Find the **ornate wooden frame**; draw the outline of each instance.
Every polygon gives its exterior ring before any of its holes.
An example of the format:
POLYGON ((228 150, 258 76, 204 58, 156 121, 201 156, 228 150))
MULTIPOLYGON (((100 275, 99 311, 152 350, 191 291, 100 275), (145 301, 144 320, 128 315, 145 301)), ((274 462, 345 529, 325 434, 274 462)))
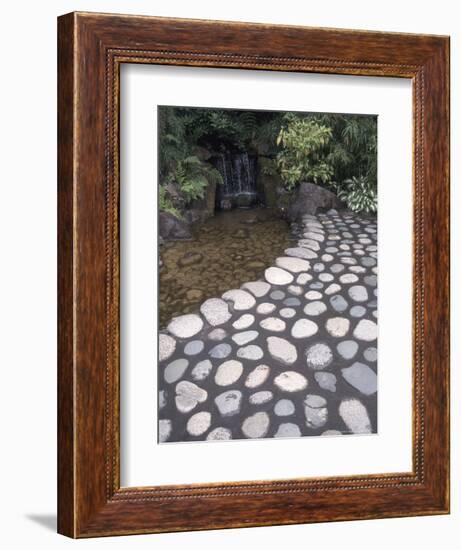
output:
POLYGON ((59 267, 58 486, 58 531, 65 535, 77 537, 299 523, 449 513, 449 37, 237 23, 81 13, 73 13, 59 17, 58 170, 59 267), (202 485, 119 488, 119 251, 118 228, 119 176, 118 164, 119 72, 121 62, 401 77, 413 79, 414 133, 414 321, 413 468, 411 472, 318 479, 311 478, 202 485))

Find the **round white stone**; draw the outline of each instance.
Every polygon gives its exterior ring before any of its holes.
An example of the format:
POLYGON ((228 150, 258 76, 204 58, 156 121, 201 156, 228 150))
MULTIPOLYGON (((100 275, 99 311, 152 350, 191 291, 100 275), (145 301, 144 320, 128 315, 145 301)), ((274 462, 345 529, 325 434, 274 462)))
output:
POLYGON ((325 368, 330 365, 333 359, 333 354, 329 346, 323 343, 318 343, 309 347, 306 351, 306 360, 308 367, 309 367, 315 370, 320 370, 325 368))
POLYGON ((256 301, 253 295, 248 292, 244 290, 238 289, 234 289, 226 292, 222 295, 223 300, 229 301, 233 303, 234 310, 239 311, 251 309, 255 305, 256 301))
POLYGON ((291 343, 284 339, 278 337, 272 336, 267 338, 268 350, 273 359, 277 360, 284 364, 289 365, 293 364, 297 359, 297 352, 295 347, 291 343))
POLYGON ((271 267, 265 270, 265 277, 268 283, 275 285, 286 285, 292 283, 294 278, 292 274, 278 267, 271 267))
POLYGON ((232 340, 239 346, 245 345, 246 344, 252 341, 258 337, 258 332, 254 330, 250 331, 246 331, 237 333, 232 336, 232 340))
POLYGON ((208 338, 213 341, 220 341, 224 339, 227 335, 227 333, 224 329, 220 328, 217 328, 213 330, 208 334, 208 338))
POLYGON ((330 318, 326 323, 326 329, 329 334, 334 337, 342 337, 346 335, 349 330, 350 325, 350 321, 348 319, 340 317, 336 317, 334 318, 330 318))
POLYGON ((195 384, 188 381, 181 381, 176 386, 176 395, 175 400, 176 406, 180 412, 185 413, 189 412, 195 408, 197 404, 206 401, 208 395, 206 391, 200 388, 195 384))
POLYGON ((268 331, 278 332, 282 332, 284 331, 286 327, 286 323, 282 320, 278 318, 274 317, 267 317, 260 322, 260 326, 264 329, 268 331))
POLYGON ((254 345, 247 345, 249 346, 239 348, 237 352, 237 357, 249 360, 254 360, 254 361, 258 360, 262 358, 264 354, 262 349, 258 346, 254 345))
POLYGON ((296 424, 292 423, 282 423, 278 428, 275 434, 274 433, 274 437, 299 437, 301 436, 301 432, 299 428, 296 424))
POLYGON ((274 408, 274 411, 275 415, 280 416, 288 416, 292 415, 295 411, 295 407, 293 402, 291 400, 285 399, 280 399, 276 404, 274 408))
POLYGON ((308 260, 317 258, 317 254, 312 250, 309 248, 300 247, 298 248, 289 248, 283 251, 288 256, 304 259, 308 260))
POLYGON ((368 300, 368 292, 365 286, 360 285, 357 285, 353 286, 348 289, 348 293, 351 298, 352 299, 357 302, 363 302, 368 300))
POLYGON ((167 419, 161 419, 160 421, 159 419, 158 432, 158 438, 160 443, 164 442, 168 440, 171 434, 172 430, 172 425, 171 420, 167 419))
POLYGON ((209 359, 198 362, 192 370, 191 373, 192 378, 196 381, 201 381, 208 377, 212 369, 212 363, 209 359))
POLYGON ((266 365, 258 365, 254 370, 250 372, 245 382, 245 386, 248 388, 255 388, 263 384, 267 379, 269 375, 270 371, 270 367, 266 365))
POLYGON ((292 328, 291 333, 292 337, 298 339, 303 338, 307 338, 312 336, 318 332, 318 325, 314 322, 308 319, 303 318, 296 321, 292 328))
POLYGON ((160 334, 158 343, 159 347, 159 361, 164 361, 170 358, 174 352, 176 347, 176 341, 170 336, 166 334, 160 334))
POLYGON ((232 433, 230 429, 223 427, 218 427, 214 429, 207 435, 206 439, 209 441, 215 441, 228 440, 232 439, 232 433))
POLYGON ((189 434, 193 436, 199 436, 205 433, 209 428, 211 424, 211 413, 204 411, 195 414, 189 418, 186 428, 189 434))
POLYGON ((264 303, 259 304, 256 309, 257 313, 264 315, 266 315, 272 313, 276 308, 275 304, 267 302, 262 302, 264 303))
POLYGON ((295 296, 299 296, 302 294, 303 290, 301 286, 297 285, 290 285, 287 290, 288 290, 289 293, 295 296))
POLYGON ((355 329, 353 333, 356 338, 363 341, 370 342, 377 338, 377 324, 370 320, 362 319, 358 324, 355 329))
POLYGON ((211 326, 218 326, 223 324, 227 322, 231 317, 231 313, 229 312, 228 305, 224 300, 217 298, 212 298, 205 301, 201 306, 200 311, 207 321, 211 326))
POLYGON ((202 330, 203 326, 203 321, 198 315, 194 314, 188 314, 179 316, 172 319, 168 326, 168 331, 175 336, 179 338, 189 338, 194 336, 202 330))
POLYGON ((340 291, 341 290, 341 286, 338 284, 334 283, 330 285, 329 285, 325 291, 326 296, 327 295, 331 295, 340 291))
POLYGON ((239 413, 240 411, 242 399, 242 392, 235 390, 229 390, 215 397, 215 403, 222 417, 232 416, 239 413))
POLYGON ((310 269, 310 265, 309 261, 298 258, 290 257, 280 257, 276 259, 276 266, 285 270, 295 273, 305 272, 310 269))
POLYGON ((347 427, 352 433, 359 434, 366 434, 372 432, 371 423, 366 408, 358 399, 348 399, 342 401, 339 407, 339 414, 347 427))
POLYGON ((286 307, 288 308, 282 308, 279 312, 280 316, 284 318, 291 318, 295 316, 296 312, 296 310, 292 308, 286 307))
POLYGON ((243 330, 249 327, 254 323, 255 319, 255 317, 251 314, 244 314, 232 324, 233 328, 234 328, 238 330, 243 330))
POLYGON ((313 278, 313 276, 311 274, 307 273, 302 273, 297 277, 296 282, 299 285, 304 285, 311 281, 313 278))
POLYGON ((268 293, 270 289, 270 285, 266 282, 262 281, 256 281, 252 282, 248 282, 242 285, 242 289, 246 290, 251 292, 254 296, 259 298, 264 296, 268 293))
POLYGON ((254 393, 255 394, 250 395, 249 399, 249 403, 253 405, 259 405, 264 404, 272 400, 273 396, 273 392, 265 390, 267 391, 262 391, 254 393))
POLYGON ((306 378, 298 372, 292 371, 285 371, 280 374, 274 379, 274 383, 280 390, 292 393, 303 390, 308 387, 308 382, 306 378))
POLYGON ((322 294, 320 292, 313 290, 309 290, 304 296, 305 298, 309 300, 318 300, 322 298, 322 294))
POLYGON ((245 419, 242 425, 242 431, 246 438, 259 438, 263 437, 267 434, 269 427, 270 423, 270 419, 267 413, 263 412, 259 412, 245 419))
POLYGON ((243 366, 241 362, 234 360, 230 360, 221 364, 217 369, 215 377, 215 383, 219 386, 226 386, 230 385, 234 383, 239 379, 242 374, 243 370, 243 366))
POLYGON ((319 301, 313 301, 315 302, 308 303, 304 308, 304 312, 306 315, 315 316, 321 315, 323 313, 327 310, 327 307, 323 302, 319 301))

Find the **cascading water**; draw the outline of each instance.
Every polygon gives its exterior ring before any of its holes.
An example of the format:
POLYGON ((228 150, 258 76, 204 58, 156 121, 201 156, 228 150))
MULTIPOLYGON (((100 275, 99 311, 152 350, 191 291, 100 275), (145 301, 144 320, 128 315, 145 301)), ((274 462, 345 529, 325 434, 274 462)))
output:
POLYGON ((215 165, 221 174, 223 181, 223 185, 218 187, 217 194, 218 206, 225 209, 233 206, 242 207, 248 207, 254 204, 257 200, 256 177, 256 159, 246 153, 221 153, 215 160, 215 165))

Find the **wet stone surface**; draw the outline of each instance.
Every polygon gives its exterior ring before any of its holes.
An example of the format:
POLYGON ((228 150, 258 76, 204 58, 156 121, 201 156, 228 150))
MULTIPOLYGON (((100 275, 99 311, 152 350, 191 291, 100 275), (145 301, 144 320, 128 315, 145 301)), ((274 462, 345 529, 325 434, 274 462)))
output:
POLYGON ((375 433, 377 424, 377 345, 378 325, 377 302, 377 228, 375 219, 363 217, 346 211, 304 216, 301 223, 293 224, 289 234, 285 221, 277 220, 276 227, 256 209, 260 222, 235 228, 244 217, 255 214, 254 210, 234 218, 228 239, 220 234, 222 227, 212 220, 197 242, 177 243, 161 252, 166 269, 161 272, 160 300, 166 300, 160 315, 158 390, 158 440, 162 443, 185 441, 220 441, 249 438, 274 438, 375 433), (220 253, 211 252, 211 241, 219 235, 220 253), (234 238, 239 229, 244 229, 239 238, 234 238))

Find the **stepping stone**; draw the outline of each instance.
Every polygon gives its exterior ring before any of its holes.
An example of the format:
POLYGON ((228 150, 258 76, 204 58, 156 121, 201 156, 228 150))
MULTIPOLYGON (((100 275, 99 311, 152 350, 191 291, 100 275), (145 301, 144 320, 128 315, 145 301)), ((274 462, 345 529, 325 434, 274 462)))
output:
POLYGON ((168 395, 166 390, 160 390, 158 393, 158 406, 160 410, 164 408, 167 404, 167 397, 168 395))
POLYGON ((363 354, 365 359, 370 362, 376 362, 377 360, 377 348, 375 347, 370 347, 366 349, 365 350, 363 354))
POLYGON ((345 341, 341 342, 337 345, 337 350, 340 356, 344 359, 348 360, 353 358, 356 354, 358 350, 358 345, 356 341, 350 340, 345 341))
POLYGON ((358 324, 355 329, 353 333, 356 338, 363 341, 370 342, 377 338, 377 327, 376 323, 370 320, 362 319, 358 324))
POLYGON ((304 296, 306 299, 311 300, 317 300, 322 298, 322 294, 319 292, 314 290, 309 290, 304 296))
POLYGON ((198 315, 194 314, 187 314, 185 315, 179 316, 172 319, 172 320, 168 325, 167 329, 170 333, 179 338, 189 338, 196 335, 202 330, 203 326, 203 321, 198 315))
POLYGON ((345 256, 347 257, 342 257, 340 261, 344 264, 347 265, 354 265, 358 262, 357 261, 355 258, 349 257, 345 256))
POLYGON ((258 305, 256 310, 258 314, 266 315, 272 313, 276 308, 275 304, 267 302, 265 302, 258 305))
POLYGON ((228 304, 224 300, 217 298, 212 298, 205 301, 200 307, 200 311, 207 321, 211 326, 217 326, 221 325, 225 323, 230 319, 232 315, 229 311, 228 304))
POLYGON ((199 403, 203 403, 208 398, 208 393, 197 385, 188 381, 182 381, 177 384, 175 389, 176 391, 175 403, 178 410, 183 413, 191 412, 199 403))
POLYGON ((325 265, 322 263, 315 263, 313 267, 314 272, 319 273, 323 272, 325 269, 325 265))
POLYGON ((271 357, 277 361, 280 361, 282 364, 289 365, 293 364, 297 359, 297 352, 295 346, 286 340, 285 339, 273 336, 267 338, 268 351, 271 357))
POLYGON ((274 291, 270 294, 270 298, 277 301, 284 299, 286 295, 283 291, 277 290, 275 291, 274 291))
POLYGON ((334 278, 332 274, 328 273, 321 273, 319 276, 319 280, 323 282, 329 282, 333 281, 334 278))
POLYGON ((264 404, 272 400, 274 394, 270 391, 260 391, 250 395, 249 399, 249 403, 253 405, 259 405, 264 404))
POLYGON ((158 425, 158 439, 160 443, 166 442, 169 438, 171 434, 172 430, 172 425, 171 420, 167 419, 160 419, 158 425))
POLYGON ((339 407, 339 414, 350 432, 357 434, 367 434, 372 433, 371 423, 365 406, 357 399, 347 399, 342 401, 339 407))
POLYGON ((298 298, 294 297, 291 297, 284 300, 283 304, 287 306, 298 306, 302 303, 301 302, 298 298))
POLYGON ((344 265, 338 264, 334 264, 330 267, 330 271, 335 274, 336 274, 343 271, 345 269, 344 265))
POLYGON ((375 373, 371 368, 364 364, 357 362, 352 365, 352 366, 342 369, 342 374, 346 381, 364 395, 373 395, 377 390, 377 377, 375 373))
POLYGON ((355 318, 363 317, 366 313, 366 309, 362 306, 353 306, 350 310, 350 315, 355 318))
POLYGON ((322 389, 333 392, 336 392, 336 377, 334 374, 327 372, 315 372, 314 375, 315 380, 322 389))
POLYGON ((201 381, 207 378, 210 373, 212 369, 212 364, 210 360, 201 361, 192 369, 191 374, 192 378, 196 381, 201 381))
POLYGON ((325 293, 327 295, 331 295, 341 290, 341 286, 339 284, 333 283, 326 288, 325 293))
POLYGON ((193 436, 199 436, 205 433, 209 428, 211 424, 211 413, 203 411, 195 414, 189 418, 186 428, 188 433, 193 436))
POLYGON ((184 348, 184 353, 187 355, 191 356, 196 355, 202 352, 204 348, 204 345, 203 341, 199 340, 188 342, 184 348))
POLYGON ((229 390, 223 393, 222 393, 215 398, 214 402, 220 413, 224 417, 232 416, 238 414, 240 411, 242 400, 242 392, 237 390, 229 390))
POLYGON ((274 379, 274 383, 280 390, 292 393, 303 390, 308 387, 308 380, 304 376, 297 372, 293 371, 285 371, 280 374, 274 379))
POLYGON ((309 249, 313 250, 314 252, 319 251, 320 247, 319 243, 317 241, 310 239, 300 239, 298 242, 298 246, 309 249))
POLYGON ((174 352, 176 347, 176 341, 171 336, 164 334, 160 334, 158 342, 159 352, 159 362, 164 361, 170 358, 174 352))
POLYGON ((244 314, 232 324, 233 328, 234 328, 238 330, 242 330, 247 328, 251 326, 254 322, 255 321, 255 317, 251 314, 244 314))
POLYGON ((364 282, 366 285, 375 287, 377 284, 377 276, 375 275, 364 276, 364 282))
POLYGON ((338 252, 339 251, 337 247, 333 246, 325 248, 325 251, 330 254, 334 254, 338 252))
POLYGON ((268 283, 275 285, 287 285, 293 282, 294 278, 292 274, 285 270, 278 267, 271 267, 265 270, 265 277, 268 283))
POLYGON ((242 374, 243 370, 243 366, 241 362, 233 360, 229 360, 221 364, 217 369, 215 377, 215 383, 219 386, 228 386, 234 383, 239 379, 242 374))
POLYGON ((255 281, 253 282, 249 282, 242 285, 242 289, 251 292, 255 297, 259 298, 264 296, 268 293, 270 289, 270 285, 266 282, 262 281, 255 281))
POLYGON ((333 296, 332 296, 329 301, 334 310, 340 313, 341 313, 347 310, 348 306, 348 302, 341 295, 337 294, 333 296))
POLYGON ((353 286, 348 289, 348 293, 351 298, 352 299, 357 302, 363 302, 368 300, 368 292, 365 286, 360 285, 357 285, 353 286))
POLYGON ((325 240, 324 235, 316 232, 309 231, 305 233, 304 232, 303 237, 304 239, 308 239, 320 242, 322 242, 325 240))
POLYGON ((289 248, 284 250, 285 255, 288 256, 304 259, 308 260, 317 258, 318 256, 314 251, 308 248, 298 247, 300 248, 289 248))
POLYGON ((315 316, 321 315, 323 313, 327 310, 327 306, 322 302, 318 301, 313 301, 315 302, 308 303, 304 308, 304 312, 306 315, 315 316))
POLYGON ((274 433, 274 437, 278 438, 281 437, 299 437, 301 436, 301 432, 299 428, 296 424, 292 423, 282 423, 278 428, 275 434, 274 433))
POLYGON ((277 267, 290 272, 294 273, 298 273, 302 272, 309 271, 310 267, 309 261, 298 258, 290 257, 278 257, 275 262, 277 267))
POLYGON ((300 296, 302 294, 303 290, 301 286, 295 285, 290 285, 287 290, 288 290, 289 293, 296 296, 300 296))
POLYGON ((323 436, 331 436, 342 435, 342 432, 341 432, 337 430, 326 430, 320 435, 323 436))
POLYGON ((292 415, 295 411, 295 407, 292 401, 287 399, 280 399, 276 404, 274 408, 274 412, 276 416, 288 416, 292 415))
POLYGON ((270 419, 267 413, 263 412, 259 412, 245 419, 242 425, 242 431, 245 436, 246 437, 251 439, 256 438, 260 438, 264 437, 267 433, 269 428, 270 423, 270 419))
POLYGON ((292 328, 291 333, 292 337, 297 339, 304 338, 308 338, 312 336, 318 332, 318 325, 314 322, 308 319, 303 319, 303 318, 296 321, 292 328))
POLYGON ((260 326, 264 329, 268 331, 278 332, 282 332, 284 331, 286 327, 286 323, 282 320, 278 318, 274 317, 269 317, 264 319, 260 322, 260 326))
POLYGON ((231 440, 232 438, 232 433, 230 429, 223 427, 218 427, 214 429, 208 434, 206 439, 209 441, 214 441, 231 440))
POLYGON ((270 367, 266 365, 259 365, 253 370, 249 373, 244 385, 248 388, 255 388, 263 384, 267 379, 269 375, 270 371, 270 367))
POLYGON ((209 355, 214 358, 226 358, 231 353, 232 349, 230 345, 226 343, 221 343, 212 348, 209 352, 209 355))
POLYGON ((237 352, 237 357, 240 358, 256 361, 262 358, 264 354, 262 349, 258 346, 254 345, 247 345, 249 346, 239 348, 237 352))
POLYGON ((222 296, 223 300, 229 301, 233 303, 233 307, 235 311, 239 311, 251 309, 256 303, 254 296, 245 290, 237 289, 226 291, 222 296))
POLYGON ((284 318, 291 318, 295 316, 296 314, 296 310, 292 308, 287 308, 289 307, 285 308, 282 308, 279 312, 280 316, 284 318))
POLYGON ((164 380, 169 384, 173 383, 180 379, 184 374, 188 366, 189 362, 187 359, 177 359, 166 366, 164 370, 164 380))
POLYGON ((306 419, 306 423, 307 427, 315 429, 322 427, 325 425, 328 419, 328 410, 326 407, 327 402, 324 398, 318 395, 308 394, 304 400, 304 410, 306 419))
POLYGON ((240 332, 232 336, 232 340, 239 346, 242 346, 249 343, 257 338, 259 334, 257 331, 253 330, 250 331, 240 332))
POLYGON ((327 344, 321 343, 317 343, 309 347, 308 347, 305 353, 306 357, 306 362, 309 367, 315 370, 320 370, 325 368, 330 365, 333 360, 333 354, 330 348, 327 344))
POLYGON ((353 273, 358 273, 360 274, 366 272, 366 270, 364 267, 360 266, 350 266, 348 269, 353 273))
POLYGON ((330 254, 323 254, 321 257, 322 261, 327 263, 333 261, 335 257, 330 254))
POLYGON ((296 282, 296 283, 300 285, 304 285, 311 281, 313 278, 313 276, 311 274, 307 273, 302 273, 297 277, 296 282))
POLYGON ((358 277, 355 274, 351 273, 347 273, 342 275, 341 275, 339 279, 341 283, 346 284, 350 284, 354 283, 358 281, 358 277))
POLYGON ((363 257, 361 260, 361 262, 362 266, 367 267, 372 267, 376 265, 376 260, 370 257, 363 257))
POLYGON ((350 325, 350 321, 346 318, 338 317, 330 318, 326 323, 325 327, 327 331, 331 336, 336 337, 342 337, 346 335, 349 330, 350 325))
POLYGON ((208 335, 208 339, 212 340, 213 341, 220 341, 227 337, 227 333, 224 329, 220 328, 219 328, 212 330, 208 335))

